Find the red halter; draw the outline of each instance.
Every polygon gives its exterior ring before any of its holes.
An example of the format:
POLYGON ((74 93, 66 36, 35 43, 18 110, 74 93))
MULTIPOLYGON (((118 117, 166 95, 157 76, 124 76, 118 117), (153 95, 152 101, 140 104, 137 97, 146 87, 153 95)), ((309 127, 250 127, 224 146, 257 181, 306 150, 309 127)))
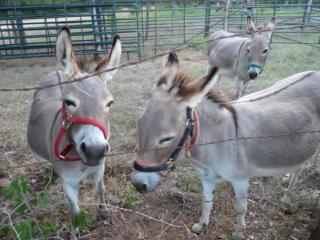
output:
POLYGON ((62 103, 61 114, 63 121, 62 120, 62 125, 54 143, 54 152, 56 157, 62 160, 67 161, 76 161, 80 160, 80 157, 76 156, 72 157, 68 157, 67 155, 71 150, 74 146, 74 144, 72 141, 70 144, 66 145, 64 149, 60 152, 59 151, 60 141, 61 143, 62 138, 66 132, 72 124, 87 124, 92 125, 97 127, 103 132, 105 140, 106 139, 107 140, 109 136, 108 135, 106 128, 106 126, 102 123, 98 121, 89 118, 85 118, 68 115, 65 110, 65 107, 62 103))
POLYGON ((186 142, 185 145, 185 157, 190 157, 191 155, 191 147, 197 143, 200 127, 199 118, 197 110, 194 107, 193 109, 193 113, 195 125, 194 123, 194 130, 193 137, 186 142))

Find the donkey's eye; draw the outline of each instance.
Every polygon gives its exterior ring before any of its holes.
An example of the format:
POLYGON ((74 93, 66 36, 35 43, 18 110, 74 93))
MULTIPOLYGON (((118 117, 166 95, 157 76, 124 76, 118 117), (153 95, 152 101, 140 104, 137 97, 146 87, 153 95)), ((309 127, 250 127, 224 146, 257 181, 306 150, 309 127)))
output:
POLYGON ((107 103, 106 107, 110 107, 113 103, 114 101, 113 100, 111 101, 108 103, 107 103))
POLYGON ((250 49, 247 49, 247 53, 250 54, 250 49))
POLYGON ((64 99, 63 102, 66 106, 71 106, 76 107, 76 105, 75 101, 68 99, 64 99))
POLYGON ((170 136, 172 137, 168 137, 161 139, 160 138, 159 144, 167 143, 168 142, 172 140, 173 138, 174 140, 174 136, 170 136))
POLYGON ((268 51, 268 49, 264 49, 266 50, 263 50, 263 54, 266 54, 268 51))

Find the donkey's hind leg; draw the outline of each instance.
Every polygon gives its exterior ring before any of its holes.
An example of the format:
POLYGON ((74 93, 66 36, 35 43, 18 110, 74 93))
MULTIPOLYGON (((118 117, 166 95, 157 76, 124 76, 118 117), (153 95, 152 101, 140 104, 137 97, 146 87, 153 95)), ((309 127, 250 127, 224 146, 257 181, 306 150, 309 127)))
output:
POLYGON ((235 202, 234 207, 236 211, 237 215, 237 222, 236 229, 233 233, 233 237, 238 239, 242 239, 244 238, 243 231, 244 231, 246 226, 245 221, 245 216, 247 212, 247 197, 249 184, 248 179, 242 179, 244 180, 235 179, 237 180, 231 182, 234 190, 236 199, 235 202))
POLYGON ((103 163, 100 168, 97 171, 94 176, 95 184, 95 188, 99 206, 100 211, 99 212, 100 216, 102 220, 106 220, 109 216, 109 212, 105 200, 104 192, 105 194, 104 177, 104 173, 105 167, 103 163))
POLYGON ((289 174, 289 183, 288 188, 284 191, 284 195, 281 199, 282 202, 287 203, 291 203, 291 192, 294 188, 298 179, 298 178, 302 171, 303 167, 301 166, 289 174))

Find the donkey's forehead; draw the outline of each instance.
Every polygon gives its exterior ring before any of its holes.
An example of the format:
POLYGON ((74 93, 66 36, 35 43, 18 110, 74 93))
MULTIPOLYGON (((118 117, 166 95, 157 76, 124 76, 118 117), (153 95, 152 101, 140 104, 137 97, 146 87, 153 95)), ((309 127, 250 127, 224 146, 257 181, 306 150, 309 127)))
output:
POLYGON ((258 41, 264 42, 268 41, 269 36, 271 31, 268 31, 264 30, 262 31, 258 32, 260 31, 254 33, 252 36, 252 40, 255 41, 260 42, 258 41))
POLYGON ((87 98, 102 99, 107 98, 110 94, 107 90, 105 85, 101 80, 96 77, 92 77, 79 82, 76 82, 71 84, 67 84, 65 88, 64 89, 64 93, 74 95, 80 98, 87 98))
POLYGON ((262 33, 255 33, 253 36, 251 43, 252 46, 263 46, 267 45, 269 40, 267 34, 266 35, 263 31, 262 33))
POLYGON ((165 120, 165 118, 167 118, 171 121, 176 118, 181 114, 183 107, 180 103, 176 101, 170 96, 166 96, 166 97, 160 94, 161 95, 155 95, 150 99, 146 108, 143 115, 143 119, 154 119, 150 121, 156 121, 154 120, 159 119, 161 121, 165 120))

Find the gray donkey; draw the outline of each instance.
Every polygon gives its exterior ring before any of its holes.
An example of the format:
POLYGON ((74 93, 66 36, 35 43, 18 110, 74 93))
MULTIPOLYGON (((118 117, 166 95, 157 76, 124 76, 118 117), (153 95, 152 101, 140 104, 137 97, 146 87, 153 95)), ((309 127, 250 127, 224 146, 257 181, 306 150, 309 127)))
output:
POLYGON ((236 82, 236 98, 243 96, 250 80, 254 80, 262 71, 268 57, 271 34, 275 26, 275 18, 272 18, 270 23, 267 25, 266 29, 256 28, 250 16, 247 16, 247 31, 251 36, 250 38, 236 37, 232 37, 234 34, 223 30, 217 31, 210 36, 208 46, 208 69, 216 65, 220 67, 221 74, 225 74, 235 78, 236 82))
POLYGON ((160 171, 170 173, 174 168, 174 162, 183 147, 186 151, 186 156, 191 162, 201 180, 203 191, 202 213, 200 219, 192 227, 192 231, 196 233, 202 232, 209 222, 209 217, 214 201, 214 192, 217 181, 221 178, 231 183, 235 193, 235 207, 237 223, 234 236, 242 238, 245 227, 245 216, 247 211, 249 180, 249 176, 272 176, 281 175, 297 169, 315 153, 319 146, 320 134, 320 72, 309 71, 297 74, 280 81, 271 87, 261 91, 243 97, 234 102, 228 102, 212 88, 217 77, 218 68, 213 66, 208 75, 196 81, 191 80, 179 70, 177 56, 171 52, 165 69, 160 77, 155 90, 142 116, 138 122, 139 150, 134 160, 134 170, 131 177, 131 181, 140 192, 149 192, 154 190, 161 181, 160 171))
MULTIPOLYGON (((104 196, 104 183, 103 179, 105 167, 105 155, 109 149, 108 139, 109 133, 105 125, 110 105, 113 101, 113 97, 106 88, 106 81, 112 78, 116 70, 106 72, 102 71, 119 66, 121 56, 121 43, 119 37, 115 37, 110 55, 103 58, 95 69, 96 75, 80 81, 37 90, 34 94, 29 120, 27 138, 31 150, 37 158, 50 162, 62 181, 63 188, 69 201, 69 210, 73 221, 80 211, 78 201, 78 187, 81 181, 89 175, 93 175, 95 182, 96 190, 102 217, 106 217, 108 213, 104 196)), ((57 61, 63 65, 63 71, 54 71, 45 76, 40 83, 40 88, 87 76, 89 74, 81 70, 76 61, 76 57, 72 49, 72 43, 69 29, 65 26, 59 33, 56 42, 56 53, 57 61)), ((73 230, 71 238, 75 237, 78 231, 73 230)))

